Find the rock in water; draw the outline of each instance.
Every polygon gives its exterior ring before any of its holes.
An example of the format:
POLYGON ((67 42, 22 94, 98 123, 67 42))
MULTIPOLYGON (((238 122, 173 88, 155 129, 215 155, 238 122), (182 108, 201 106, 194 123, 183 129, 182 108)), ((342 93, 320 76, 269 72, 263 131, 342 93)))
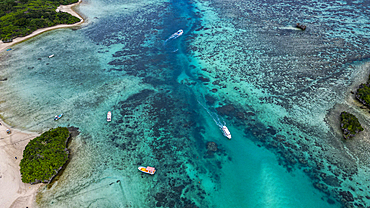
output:
POLYGON ((348 113, 344 111, 344 112, 341 113, 341 128, 343 132, 343 135, 345 139, 349 139, 353 137, 358 133, 364 130, 363 128, 356 117, 352 114, 348 113))
POLYGON ((208 142, 207 145, 207 150, 209 151, 216 152, 218 150, 217 145, 215 142, 208 142))

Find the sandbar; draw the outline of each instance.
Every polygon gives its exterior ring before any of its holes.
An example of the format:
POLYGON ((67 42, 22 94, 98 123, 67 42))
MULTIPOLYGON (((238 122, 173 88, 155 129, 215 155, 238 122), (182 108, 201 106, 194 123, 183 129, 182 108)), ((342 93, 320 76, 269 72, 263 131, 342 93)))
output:
POLYGON ((8 49, 15 44, 19 43, 38 35, 47 31, 62 28, 72 27, 80 25, 84 22, 84 20, 78 13, 73 10, 73 7, 81 3, 82 0, 80 0, 77 3, 68 5, 60 5, 57 9, 61 12, 66 12, 74 16, 78 17, 81 21, 77 23, 73 24, 62 24, 50 27, 44 28, 39 29, 24 37, 18 37, 14 39, 13 40, 12 42, 8 43, 2 43, 4 42, 0 41, 0 52, 5 51, 3 50, 8 49))

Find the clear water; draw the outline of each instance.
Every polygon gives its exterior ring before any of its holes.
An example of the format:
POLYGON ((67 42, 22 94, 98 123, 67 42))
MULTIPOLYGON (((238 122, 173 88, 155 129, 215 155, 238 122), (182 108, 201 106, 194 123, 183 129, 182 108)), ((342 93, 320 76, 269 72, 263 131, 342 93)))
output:
POLYGON ((368 175, 369 163, 366 142, 358 143, 357 150, 335 133, 328 121, 328 112, 337 104, 346 105, 347 88, 361 76, 366 77, 368 68, 362 66, 369 57, 369 6, 367 2, 317 1, 298 3, 291 1, 195 1, 177 0, 127 1, 89 0, 82 3, 78 8, 86 17, 88 23, 78 30, 64 29, 49 32, 13 47, 13 51, 1 53, 0 77, 8 77, 7 81, 0 83, 1 96, 0 100, 1 116, 9 123, 19 128, 40 132, 56 126, 77 126, 82 133, 72 143, 71 161, 60 179, 52 188, 43 190, 38 196, 39 207, 320 207, 365 206, 370 204, 368 175), (227 140, 202 105, 198 105, 198 99, 227 123, 233 138, 227 140), (152 165, 159 171, 153 176, 145 175, 136 170, 139 165, 152 165), (180 29, 185 30, 183 35, 164 44, 164 40, 180 29), (215 142, 218 148, 217 152, 207 151, 207 142, 215 142), (308 25, 306 31, 296 30, 293 26, 298 22, 308 25), (64 112, 64 117, 55 123, 53 116, 64 112), (112 111, 112 122, 106 123, 107 111, 112 111), (55 54, 54 58, 48 59, 49 54, 55 54))

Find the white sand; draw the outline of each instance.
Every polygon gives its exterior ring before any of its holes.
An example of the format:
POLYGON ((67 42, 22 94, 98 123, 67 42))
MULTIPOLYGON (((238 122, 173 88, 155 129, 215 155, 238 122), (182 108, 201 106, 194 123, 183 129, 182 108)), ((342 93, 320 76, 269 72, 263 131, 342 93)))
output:
POLYGON ((38 35, 47 31, 53 30, 55 29, 71 27, 77 26, 83 23, 84 21, 82 17, 71 8, 81 3, 82 0, 79 0, 79 2, 74 4, 68 5, 60 5, 58 8, 60 12, 67 12, 74 16, 78 17, 81 21, 77 23, 71 25, 65 24, 57 25, 52 27, 44 28, 39 29, 28 35, 24 37, 20 37, 13 39, 13 41, 9 43, 2 43, 4 42, 0 41, 0 52, 6 49, 8 49, 13 45, 21 42, 38 35))
POLYGON ((34 207, 36 193, 41 184, 34 185, 26 184, 21 181, 20 169, 19 164, 22 158, 23 151, 30 140, 38 136, 38 133, 32 133, 24 132, 11 128, 0 120, 1 124, 0 129, 0 201, 1 207, 7 208, 8 207, 24 207, 34 207), (7 134, 6 129, 11 129, 11 134, 7 134))

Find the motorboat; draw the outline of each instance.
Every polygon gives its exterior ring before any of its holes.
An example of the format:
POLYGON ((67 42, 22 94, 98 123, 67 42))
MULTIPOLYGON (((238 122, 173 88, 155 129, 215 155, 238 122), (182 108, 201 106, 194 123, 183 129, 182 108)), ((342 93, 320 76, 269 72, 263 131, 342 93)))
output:
POLYGON ((177 37, 182 35, 183 34, 183 30, 182 29, 178 30, 175 34, 172 35, 178 36, 177 37))
POLYGON ((224 136, 228 138, 229 139, 231 139, 231 134, 227 127, 226 126, 222 126, 221 130, 222 130, 224 136))
POLYGON ((54 57, 54 54, 53 54, 49 56, 47 57, 50 58, 54 57))
POLYGON ((54 119, 56 121, 60 119, 63 115, 64 114, 59 114, 61 115, 56 115, 54 119))
POLYGON ((107 116, 107 121, 110 122, 111 120, 111 111, 108 111, 107 116))
POLYGON ((179 30, 173 34, 166 40, 165 39, 165 43, 170 40, 172 39, 176 39, 177 38, 183 34, 183 30, 181 29, 179 30))
POLYGON ((138 168, 139 172, 140 171, 144 173, 145 173, 153 175, 156 171, 154 167, 146 166, 148 167, 140 166, 138 168))

